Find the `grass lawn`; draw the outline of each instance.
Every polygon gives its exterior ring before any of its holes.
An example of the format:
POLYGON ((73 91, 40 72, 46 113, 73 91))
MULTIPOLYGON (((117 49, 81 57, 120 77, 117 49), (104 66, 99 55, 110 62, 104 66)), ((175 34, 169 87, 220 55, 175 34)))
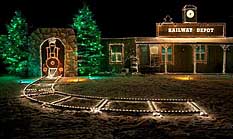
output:
POLYGON ((33 98, 40 100, 40 101, 49 102, 57 101, 58 100, 64 98, 64 96, 53 94, 49 95, 42 95, 36 96, 33 98))
MULTIPOLYGON (((91 95, 113 97, 134 97, 157 98, 191 98, 206 110, 210 115, 211 119, 199 117, 176 117, 169 117, 153 118, 129 116, 116 116, 96 115, 91 115, 88 113, 81 113, 76 111, 56 110, 51 111, 41 108, 39 104, 31 102, 27 99, 18 97, 25 84, 20 84, 16 82, 17 79, 13 77, 8 78, 0 76, 0 138, 6 139, 11 138, 23 139, 40 138, 89 138, 101 138, 105 139, 118 138, 118 139, 125 138, 168 138, 216 138, 233 138, 233 131, 232 127, 233 123, 233 82, 232 78, 210 77, 203 76, 193 80, 179 80, 165 76, 151 75, 139 77, 126 77, 112 78, 101 80, 96 80, 63 86, 64 85, 56 86, 56 89, 63 90, 67 92, 85 95, 91 95)), ((75 101, 71 103, 77 103, 75 101)), ((180 105, 176 107, 182 107, 180 105)))
POLYGON ((19 92, 25 85, 17 83, 17 79, 18 81, 19 79, 18 77, 10 76, 4 76, 0 77, 0 99, 10 98, 13 97, 17 97, 15 96, 19 95, 19 92))
POLYGON ((148 104, 146 103, 140 102, 136 103, 130 102, 118 101, 114 101, 112 102, 111 102, 107 105, 109 105, 108 107, 112 109, 123 109, 138 110, 149 110, 148 104))
POLYGON ((75 106, 84 107, 93 107, 100 101, 96 100, 88 99, 72 98, 71 100, 66 101, 61 104, 66 105, 75 106))
MULTIPOLYGON (((56 86, 56 89, 69 93, 73 93, 83 95, 88 95, 108 97, 110 98, 115 97, 131 97, 154 98, 178 98, 191 99, 195 102, 205 110, 211 115, 222 122, 217 123, 222 126, 229 125, 233 125, 233 78, 230 76, 201 75, 191 76, 188 79, 182 80, 181 75, 147 75, 143 76, 136 76, 124 77, 110 78, 102 80, 94 80, 86 82, 71 84, 66 86, 62 84, 56 86)), ((166 106, 159 106, 163 109, 167 109, 166 106)))
POLYGON ((172 110, 185 110, 183 111, 188 110, 195 110, 193 109, 189 106, 188 106, 186 102, 162 102, 164 103, 158 102, 153 103, 157 105, 155 106, 157 106, 159 110, 165 111, 172 110))

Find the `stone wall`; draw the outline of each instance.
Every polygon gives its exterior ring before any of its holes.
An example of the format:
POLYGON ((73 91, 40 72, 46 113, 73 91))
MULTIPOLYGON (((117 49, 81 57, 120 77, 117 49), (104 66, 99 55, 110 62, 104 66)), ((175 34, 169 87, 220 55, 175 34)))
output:
POLYGON ((78 75, 77 74, 77 49, 76 38, 74 30, 71 28, 38 28, 33 32, 31 33, 30 40, 30 47, 32 47, 31 52, 32 54, 33 52, 33 57, 31 58, 31 62, 34 62, 33 67, 29 68, 29 73, 31 68, 31 70, 35 70, 35 67, 41 74, 40 59, 40 46, 44 40, 45 40, 51 37, 59 38, 65 46, 65 59, 64 64, 65 62, 64 69, 64 76, 69 77, 78 75))

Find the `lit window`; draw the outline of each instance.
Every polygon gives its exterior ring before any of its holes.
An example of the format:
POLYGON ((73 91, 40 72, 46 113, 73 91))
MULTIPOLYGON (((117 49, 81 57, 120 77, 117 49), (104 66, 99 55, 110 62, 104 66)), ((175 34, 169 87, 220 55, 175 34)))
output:
POLYGON ((153 66, 159 66, 160 65, 159 56, 159 47, 155 45, 154 46, 150 46, 150 65, 153 66))
POLYGON ((199 46, 197 47, 196 48, 196 61, 200 63, 207 61, 206 60, 206 46, 199 46))
POLYGON ((125 45, 121 44, 111 44, 109 45, 110 55, 110 62, 113 63, 122 63, 123 61, 123 46, 125 45))
MULTIPOLYGON (((167 50, 167 62, 172 62, 172 47, 168 47, 167 50)), ((162 47, 162 60, 161 58, 162 62, 165 62, 165 49, 166 48, 162 47)))

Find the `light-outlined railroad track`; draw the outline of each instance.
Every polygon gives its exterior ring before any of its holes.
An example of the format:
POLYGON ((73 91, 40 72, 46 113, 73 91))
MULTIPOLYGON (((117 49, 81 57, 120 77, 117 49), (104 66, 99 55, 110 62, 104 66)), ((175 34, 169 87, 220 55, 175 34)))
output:
POLYGON ((58 91, 53 88, 62 77, 50 78, 46 77, 42 77, 37 80, 29 84, 25 87, 23 91, 23 95, 28 99, 34 102, 36 102, 46 107, 52 107, 62 109, 84 111, 95 113, 100 113, 105 112, 109 113, 113 112, 122 114, 123 113, 130 114, 128 113, 141 114, 150 114, 154 116, 169 115, 195 115, 197 114, 203 116, 208 116, 208 114, 191 99, 166 99, 144 98, 113 98, 94 96, 90 96, 74 94, 58 91))

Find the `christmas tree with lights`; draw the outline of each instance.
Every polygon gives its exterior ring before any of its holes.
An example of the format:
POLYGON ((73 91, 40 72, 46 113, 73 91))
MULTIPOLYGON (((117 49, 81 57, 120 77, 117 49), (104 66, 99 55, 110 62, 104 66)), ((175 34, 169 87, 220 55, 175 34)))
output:
POLYGON ((100 44, 101 34, 98 28, 96 23, 93 19, 93 15, 89 8, 85 5, 73 19, 73 27, 76 31, 76 34, 78 46, 78 73, 81 75, 94 75, 99 73, 100 71, 100 63, 102 56, 103 56, 102 51, 103 46, 100 44))
POLYGON ((6 25, 7 29, 7 39, 2 56, 3 56, 4 62, 7 66, 7 69, 9 73, 14 75, 23 76, 27 74, 27 70, 28 54, 29 54, 27 50, 28 50, 28 43, 27 38, 28 32, 26 20, 22 15, 20 11, 16 11, 15 14, 15 16, 13 17, 8 25, 6 25))

